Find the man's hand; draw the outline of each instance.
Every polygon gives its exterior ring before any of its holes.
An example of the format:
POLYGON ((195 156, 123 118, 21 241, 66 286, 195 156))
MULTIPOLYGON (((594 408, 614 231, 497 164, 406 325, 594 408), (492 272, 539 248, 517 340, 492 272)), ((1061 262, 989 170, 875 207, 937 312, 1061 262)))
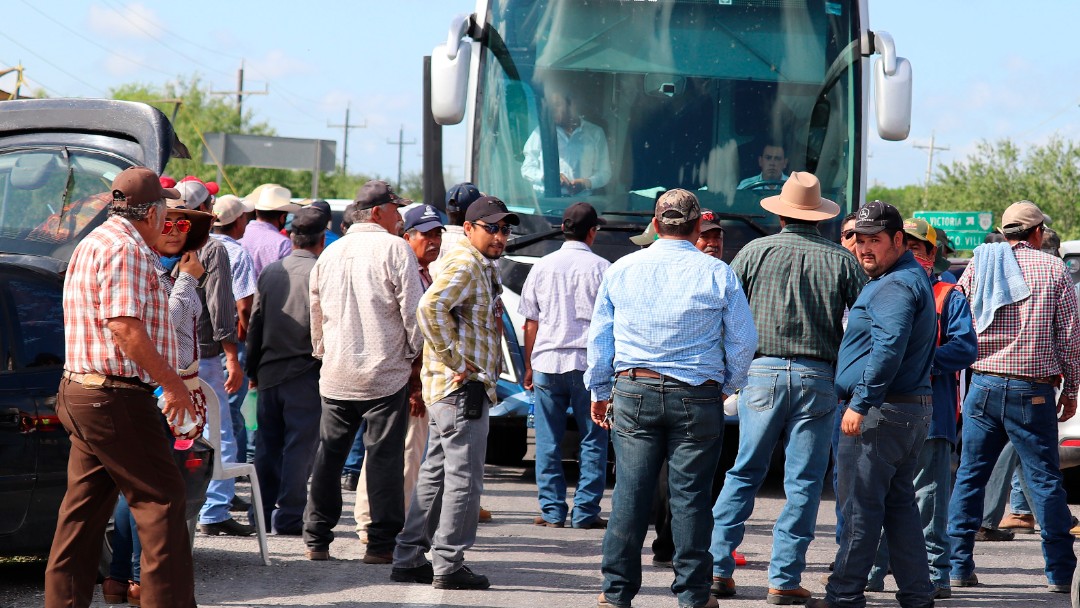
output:
POLYGON ((456 373, 453 375, 451 379, 453 383, 458 384, 464 383, 470 374, 478 372, 479 370, 475 365, 470 362, 466 362, 466 367, 465 371, 456 373))
POLYGON ((171 425, 174 427, 180 426, 181 418, 182 414, 184 420, 192 420, 195 416, 195 407, 187 388, 181 381, 178 386, 163 387, 162 392, 165 404, 162 411, 171 425))
POLYGON ((225 384, 225 389, 227 394, 234 394, 238 392, 242 386, 243 374, 239 361, 234 357, 226 357, 225 365, 226 369, 227 377, 225 384))
POLYGON ((610 430, 611 426, 610 410, 611 408, 610 400, 591 401, 591 417, 593 422, 606 430, 610 430))
POLYGON ((861 424, 865 416, 849 408, 844 414, 841 424, 841 429, 844 434, 850 436, 855 436, 861 434, 861 424))
POLYGON ((426 407, 421 395, 421 391, 409 392, 408 399, 409 407, 411 416, 419 418, 423 418, 426 417, 426 407))
POLYGON ((573 193, 577 193, 591 188, 591 182, 586 178, 578 178, 571 181, 570 185, 570 189, 573 193))
POLYGON ((533 390, 533 374, 532 369, 530 365, 526 364, 522 383, 524 388, 527 390, 533 390))
POLYGON ((560 172, 560 186, 567 188, 571 188, 572 184, 571 180, 564 174, 560 172))
POLYGON ((257 383, 256 379, 252 378, 251 377, 248 381, 248 391, 257 390, 257 383))
POLYGON ((1061 412, 1058 419, 1059 422, 1064 422, 1070 419, 1075 415, 1077 407, 1077 401, 1075 397, 1068 397, 1063 395, 1059 398, 1058 407, 1061 412))

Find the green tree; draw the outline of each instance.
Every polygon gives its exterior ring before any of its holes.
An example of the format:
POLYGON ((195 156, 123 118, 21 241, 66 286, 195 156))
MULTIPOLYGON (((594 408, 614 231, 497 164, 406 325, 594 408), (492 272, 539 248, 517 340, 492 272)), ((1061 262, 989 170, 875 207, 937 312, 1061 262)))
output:
POLYGON ((993 211, 995 223, 999 222, 1004 209, 1014 202, 1021 200, 1031 200, 1053 219, 1052 226, 1066 240, 1080 238, 1080 226, 1076 221, 1076 203, 1080 198, 1080 145, 1055 136, 1044 144, 1032 146, 1025 152, 1008 138, 993 143, 982 141, 973 153, 966 158, 941 167, 937 172, 937 180, 930 185, 927 209, 993 211))
MULTIPOLYGON (((224 98, 209 94, 198 75, 159 86, 144 84, 126 84, 111 91, 112 98, 147 103, 160 109, 172 122, 178 136, 191 152, 191 159, 171 159, 165 172, 178 179, 188 175, 193 175, 205 181, 216 181, 218 169, 216 165, 202 162, 204 143, 203 134, 216 132, 273 136, 277 133, 268 123, 255 119, 255 114, 248 110, 241 119, 232 103, 224 98)), ((225 166, 220 185, 221 193, 244 196, 263 183, 275 183, 289 188, 295 197, 305 197, 311 194, 312 172, 304 171, 234 166, 225 166)), ((362 183, 378 177, 359 174, 344 174, 340 171, 319 174, 319 197, 324 198, 353 198, 362 183)), ((407 185, 406 195, 420 196, 421 189, 412 187, 414 183, 419 184, 420 180, 410 175, 404 180, 407 185)))

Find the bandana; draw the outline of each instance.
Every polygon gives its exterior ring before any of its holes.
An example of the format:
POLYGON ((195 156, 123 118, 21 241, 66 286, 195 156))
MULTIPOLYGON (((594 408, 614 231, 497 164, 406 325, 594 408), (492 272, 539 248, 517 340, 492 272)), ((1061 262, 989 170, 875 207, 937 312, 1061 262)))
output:
POLYGON ((921 254, 913 253, 914 257, 921 267, 927 272, 928 276, 933 275, 934 270, 935 259, 927 257, 921 254))

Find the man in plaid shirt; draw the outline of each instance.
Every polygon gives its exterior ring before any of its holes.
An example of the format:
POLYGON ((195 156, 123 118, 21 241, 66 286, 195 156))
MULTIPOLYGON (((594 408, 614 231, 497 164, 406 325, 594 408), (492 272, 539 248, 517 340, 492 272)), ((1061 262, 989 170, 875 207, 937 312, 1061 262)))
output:
POLYGON ((441 271, 420 301, 416 317, 425 340, 421 381, 430 421, 427 453, 395 552, 391 577, 393 581, 431 584, 440 589, 486 589, 490 585, 486 576, 475 574, 464 563, 464 551, 475 543, 489 424, 488 409, 497 399, 495 388, 501 369, 502 314, 501 283, 496 260, 502 255, 511 227, 520 220, 496 197, 480 197, 468 207, 464 224, 465 238, 443 260, 441 271), (429 563, 424 555, 431 549, 434 563, 429 563), (429 523, 438 521, 438 527, 432 531, 429 523))
POLYGON ((1080 383, 1080 322, 1077 315, 1077 298, 1063 261, 1040 251, 1044 234, 1044 215, 1034 203, 1023 200, 1010 206, 1002 216, 1002 231, 1008 243, 981 244, 957 285, 970 299, 978 335, 978 359, 972 366, 974 374, 963 408, 962 455, 950 504, 948 532, 952 543, 952 586, 977 586, 972 547, 981 522, 985 487, 1002 447, 1011 440, 1019 457, 1032 498, 1035 515, 1041 526, 1048 591, 1068 594, 1076 563, 1071 532, 1071 517, 1059 467, 1056 424, 1075 415, 1077 390, 1080 383), (1017 264, 1028 293, 1014 281, 995 281, 995 277, 1009 277, 1008 267, 1017 264), (1009 304, 994 297, 1005 291, 1017 294, 1009 304), (987 314, 983 308, 1000 305, 987 314), (1063 388, 1055 401, 1055 388, 1063 388))
POLYGON ((165 198, 179 198, 176 189, 163 189, 155 172, 145 167, 132 167, 118 174, 112 185, 110 218, 85 238, 73 252, 63 291, 66 340, 66 363, 57 403, 58 414, 71 439, 66 492, 60 511, 45 578, 46 607, 89 606, 92 599, 102 539, 118 490, 126 496, 137 523, 142 544, 141 598, 145 605, 189 608, 195 605, 192 561, 185 518, 185 486, 171 454, 171 442, 152 393, 155 382, 163 388, 166 415, 172 423, 180 415, 194 417, 194 404, 177 372, 177 342, 169 317, 168 296, 158 277, 164 272, 151 246, 160 237, 165 218, 165 198))

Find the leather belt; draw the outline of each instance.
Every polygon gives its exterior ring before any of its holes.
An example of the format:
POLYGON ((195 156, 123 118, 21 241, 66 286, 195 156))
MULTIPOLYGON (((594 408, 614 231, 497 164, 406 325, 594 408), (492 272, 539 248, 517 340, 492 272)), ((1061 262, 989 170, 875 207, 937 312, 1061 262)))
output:
POLYGON ((89 388, 112 388, 119 389, 138 390, 153 393, 154 387, 134 377, 125 377, 92 373, 78 373, 65 370, 63 372, 63 378, 83 385, 89 388))
MULTIPOLYGON (((616 373, 616 377, 626 377, 634 381, 637 377, 661 380, 662 383, 668 383, 686 386, 695 386, 690 384, 645 368, 632 368, 627 370, 623 370, 616 373)), ((718 382, 710 379, 697 386, 718 386, 718 382)))
POLYGON ((884 403, 915 403, 925 405, 932 405, 932 396, 928 395, 919 395, 892 393, 886 395, 884 399, 884 403))
POLYGON ((1036 384, 1048 384, 1056 386, 1059 381, 1059 376, 1042 377, 1040 378, 1017 375, 973 370, 977 374, 990 376, 1036 384))
POLYGON ((804 359, 827 364, 831 366, 835 366, 835 360, 829 360, 817 357, 806 355, 798 355, 790 356, 774 355, 762 353, 755 353, 754 358, 759 358, 766 357, 783 359, 788 360, 804 359))

